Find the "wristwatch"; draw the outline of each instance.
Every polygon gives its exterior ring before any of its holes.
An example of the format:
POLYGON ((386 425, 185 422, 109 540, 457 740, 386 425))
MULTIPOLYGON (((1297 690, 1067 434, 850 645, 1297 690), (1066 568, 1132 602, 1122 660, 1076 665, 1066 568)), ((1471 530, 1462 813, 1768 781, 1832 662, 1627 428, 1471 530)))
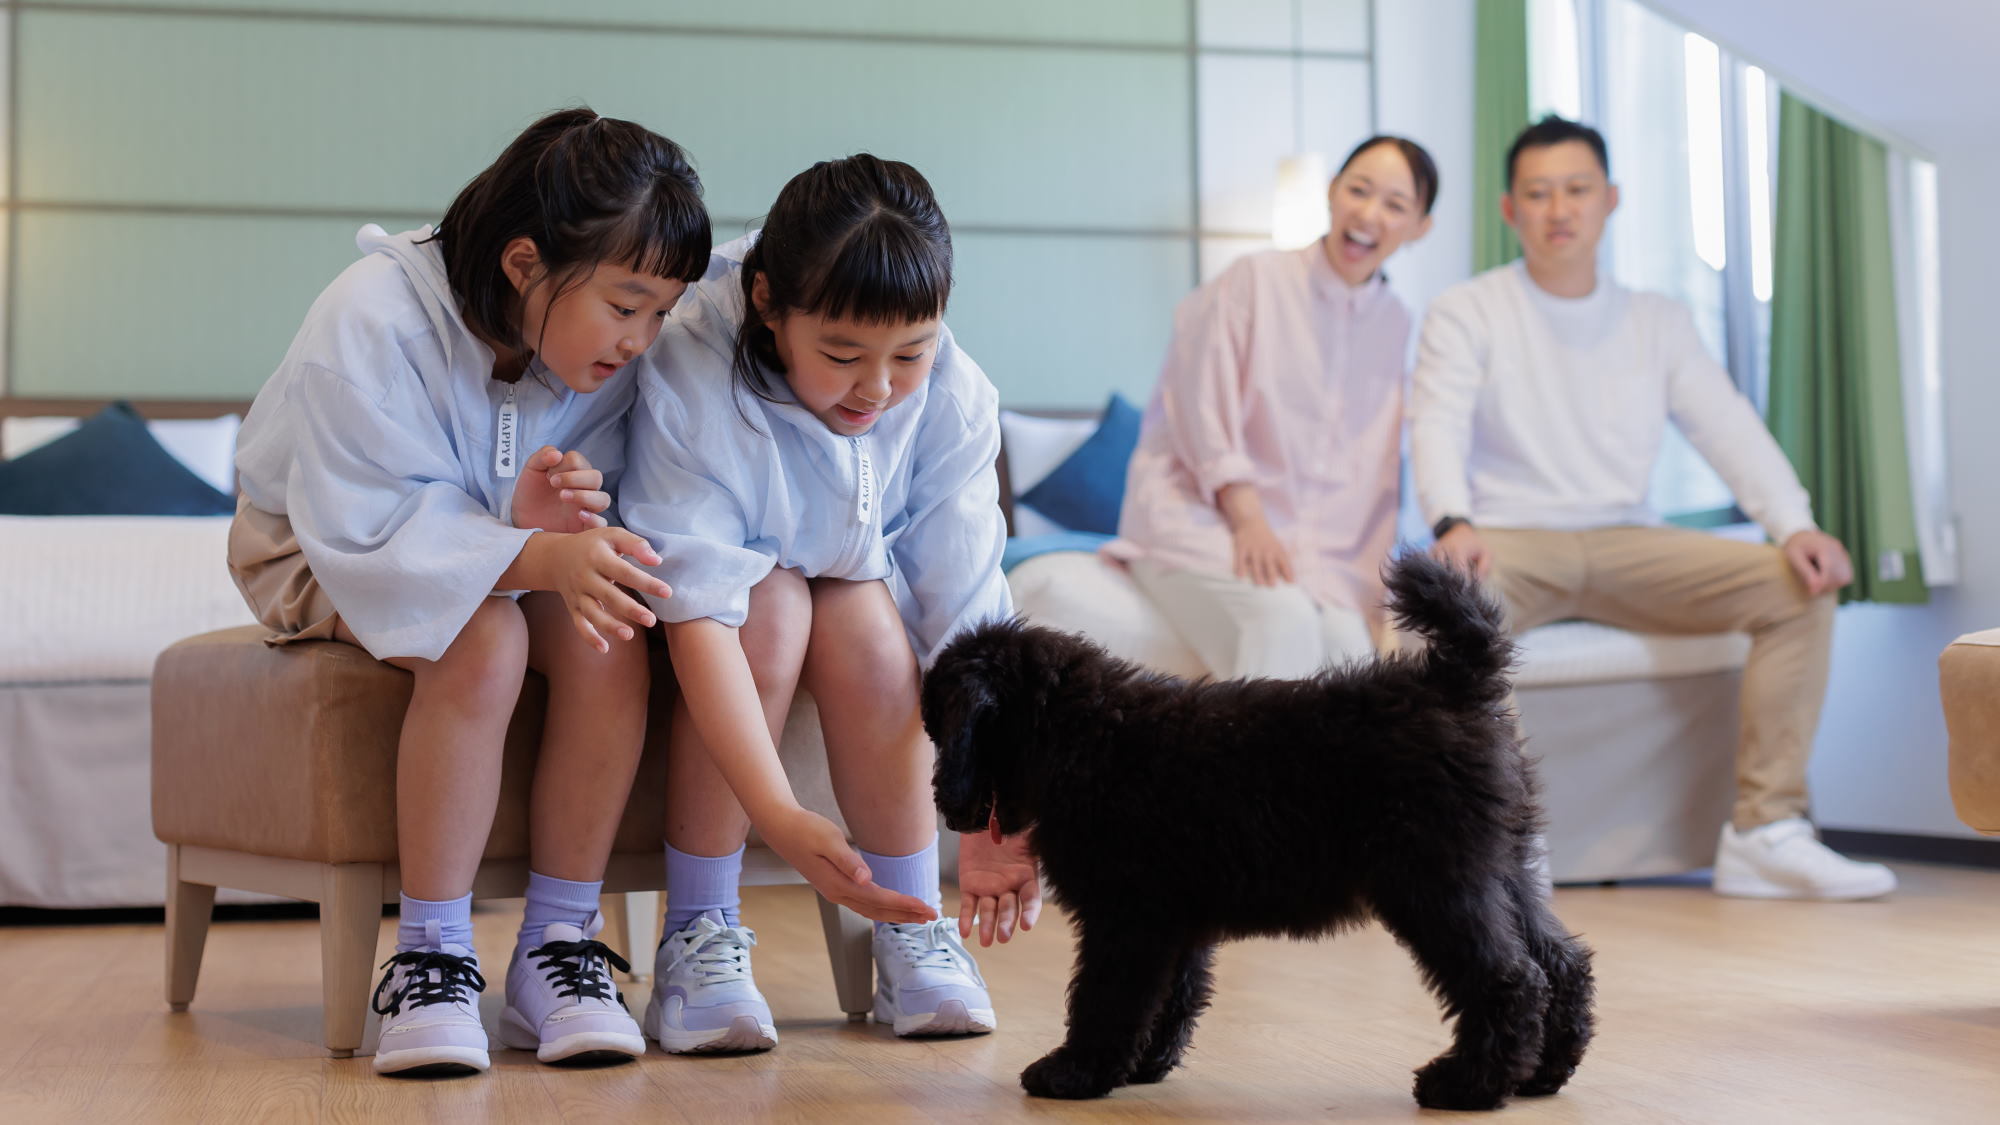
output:
POLYGON ((1464 517, 1456 515, 1448 515, 1437 521, 1432 530, 1435 539, 1441 539, 1454 528, 1461 525, 1471 526, 1471 521, 1464 517))

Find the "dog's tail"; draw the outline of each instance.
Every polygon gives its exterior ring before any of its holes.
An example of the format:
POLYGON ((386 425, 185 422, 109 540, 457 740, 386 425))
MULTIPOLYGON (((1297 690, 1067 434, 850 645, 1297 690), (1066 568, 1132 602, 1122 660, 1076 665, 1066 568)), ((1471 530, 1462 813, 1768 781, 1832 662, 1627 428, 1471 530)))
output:
POLYGON ((1428 639, 1431 648, 1422 658, 1428 675, 1439 687, 1470 703, 1489 706, 1504 699, 1509 689, 1508 673, 1516 650, 1507 635, 1501 608, 1466 572, 1418 552, 1410 552, 1391 562, 1385 577, 1391 608, 1399 625, 1428 639))

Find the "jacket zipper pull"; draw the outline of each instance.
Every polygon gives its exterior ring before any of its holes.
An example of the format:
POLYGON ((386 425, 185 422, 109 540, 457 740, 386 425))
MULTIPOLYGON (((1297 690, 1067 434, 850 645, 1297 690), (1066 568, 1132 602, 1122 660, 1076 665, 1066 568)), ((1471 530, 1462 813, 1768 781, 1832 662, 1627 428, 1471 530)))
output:
POLYGON ((509 383, 502 403, 499 409, 496 434, 494 471, 499 478, 513 478, 517 476, 517 455, 519 411, 516 401, 516 387, 509 383))
POLYGON ((854 516, 855 522, 865 525, 872 525, 877 497, 871 457, 861 439, 855 438, 855 446, 858 458, 857 471, 857 485, 854 516))

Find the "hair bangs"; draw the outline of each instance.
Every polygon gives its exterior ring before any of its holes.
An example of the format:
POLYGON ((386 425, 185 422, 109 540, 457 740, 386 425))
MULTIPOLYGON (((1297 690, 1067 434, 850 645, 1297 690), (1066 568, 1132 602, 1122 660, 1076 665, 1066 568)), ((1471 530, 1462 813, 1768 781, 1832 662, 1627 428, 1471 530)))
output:
POLYGON ((917 323, 943 317, 952 285, 952 256, 949 240, 939 243, 887 212, 880 212, 853 231, 807 290, 802 311, 830 319, 872 324, 917 323))

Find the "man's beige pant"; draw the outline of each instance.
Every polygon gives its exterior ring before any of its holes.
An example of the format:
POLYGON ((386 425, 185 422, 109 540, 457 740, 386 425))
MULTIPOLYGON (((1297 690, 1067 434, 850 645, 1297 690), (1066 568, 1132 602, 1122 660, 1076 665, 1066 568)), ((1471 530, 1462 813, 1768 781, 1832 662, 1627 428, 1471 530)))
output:
POLYGON ((1241 579, 1169 567, 1144 558, 1133 561, 1130 568, 1136 583, 1215 679, 1264 677, 1294 679, 1313 675, 1326 665, 1371 655, 1375 650, 1366 618, 1358 611, 1336 607, 1319 607, 1299 585, 1287 584, 1266 587, 1241 579))
POLYGON ((1515 633, 1557 620, 1585 619, 1639 632, 1690 634, 1744 631, 1753 642, 1742 681, 1734 824, 1741 830, 1806 813, 1806 767, 1827 683, 1835 602, 1832 595, 1812 598, 1779 549, 1677 528, 1634 526, 1577 531, 1479 529, 1494 556, 1491 583, 1501 597, 1515 633))

